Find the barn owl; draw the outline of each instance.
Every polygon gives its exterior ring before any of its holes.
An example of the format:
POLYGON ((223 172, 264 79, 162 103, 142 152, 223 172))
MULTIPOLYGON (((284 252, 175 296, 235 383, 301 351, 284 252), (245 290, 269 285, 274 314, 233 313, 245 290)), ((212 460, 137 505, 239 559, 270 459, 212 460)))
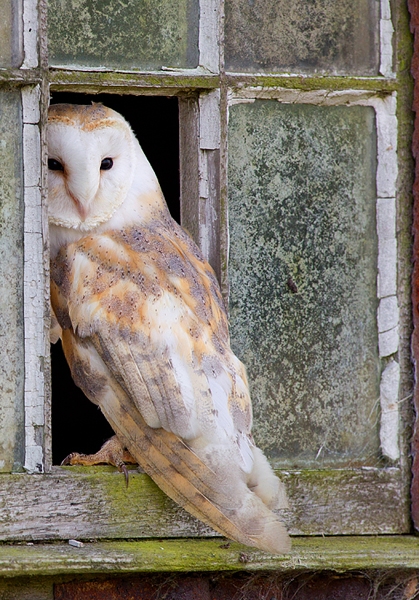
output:
MULTIPOLYGON (((51 262, 51 304, 64 350, 74 381, 91 401, 98 405, 116 434, 111 448, 103 447, 99 463, 104 460, 121 467, 127 451, 166 494, 200 520, 228 538, 277 554, 289 551, 290 542, 286 529, 272 509, 287 507, 284 487, 251 437, 252 409, 245 369, 230 348, 226 312, 215 275, 192 240, 170 216, 155 175, 131 129, 122 116, 98 103, 87 106, 62 104, 50 106, 48 123, 49 211, 51 262)), ((91 464, 88 457, 74 453, 67 462, 91 464)))

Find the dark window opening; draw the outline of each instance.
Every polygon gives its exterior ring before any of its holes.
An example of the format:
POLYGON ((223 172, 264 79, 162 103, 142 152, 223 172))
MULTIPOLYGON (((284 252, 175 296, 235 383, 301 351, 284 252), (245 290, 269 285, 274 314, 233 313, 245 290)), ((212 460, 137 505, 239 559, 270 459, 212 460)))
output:
MULTIPOLYGON (((60 92, 52 94, 51 104, 61 103, 88 104, 92 102, 100 102, 122 114, 130 124, 141 146, 156 174, 172 216, 178 221, 180 217, 179 188, 179 143, 178 102, 176 97, 123 96, 107 94, 92 95, 60 92)), ((64 357, 60 342, 51 346, 52 376, 52 447, 53 463, 58 464, 71 452, 93 453, 97 451, 104 441, 113 435, 113 431, 97 406, 90 402, 72 380, 69 368, 64 357)))

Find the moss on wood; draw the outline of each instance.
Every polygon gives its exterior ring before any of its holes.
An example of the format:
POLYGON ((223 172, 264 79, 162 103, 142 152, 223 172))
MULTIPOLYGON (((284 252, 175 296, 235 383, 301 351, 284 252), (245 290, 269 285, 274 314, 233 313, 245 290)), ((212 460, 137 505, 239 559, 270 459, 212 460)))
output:
MULTIPOLYGON (((127 489, 122 475, 108 467, 85 468, 81 473, 76 467, 61 468, 55 467, 52 474, 36 476, 22 474, 0 475, 0 540, 7 541, 57 540, 78 537, 83 539, 100 538, 116 539, 161 537, 168 538, 213 536, 214 532, 173 503, 145 474, 133 472, 127 489)), ((400 534, 410 532, 409 491, 399 468, 384 469, 312 470, 279 473, 287 488, 291 509, 282 513, 290 532, 301 535, 342 534, 348 535, 369 534, 400 534)))
POLYGON ((419 569, 419 539, 412 536, 350 537, 294 538, 291 555, 276 556, 219 539, 200 539, 125 541, 113 541, 87 542, 80 548, 73 547, 66 543, 25 545, 0 545, 0 575, 4 577, 33 576, 53 576, 67 574, 143 573, 160 572, 268 571, 273 570, 281 572, 297 571, 330 570, 337 572, 374 569, 419 569))
POLYGON ((194 71, 181 70, 176 72, 166 71, 147 73, 124 73, 113 71, 78 70, 74 71, 57 69, 51 69, 49 75, 51 87, 55 90, 69 90, 73 91, 97 93, 101 92, 126 93, 134 94, 141 90, 152 89, 153 94, 159 93, 165 95, 172 89, 172 93, 178 91, 187 92, 188 90, 211 89, 219 86, 219 76, 194 71))

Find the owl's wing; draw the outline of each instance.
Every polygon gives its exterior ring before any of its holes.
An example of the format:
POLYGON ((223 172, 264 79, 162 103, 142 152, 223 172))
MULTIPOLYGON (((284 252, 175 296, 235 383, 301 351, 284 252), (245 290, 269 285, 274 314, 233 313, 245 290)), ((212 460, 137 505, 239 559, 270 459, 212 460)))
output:
POLYGON ((75 380, 90 399, 99 405, 116 432, 142 467, 168 495, 191 513, 228 537, 275 552, 281 552, 289 547, 288 537, 282 524, 249 487, 256 489, 258 484, 254 471, 255 456, 261 471, 268 469, 255 450, 250 438, 251 410, 244 368, 229 349, 226 318, 218 288, 211 270, 188 239, 157 228, 145 231, 135 230, 90 237, 70 247, 53 267, 53 305, 63 330, 63 345, 75 380))

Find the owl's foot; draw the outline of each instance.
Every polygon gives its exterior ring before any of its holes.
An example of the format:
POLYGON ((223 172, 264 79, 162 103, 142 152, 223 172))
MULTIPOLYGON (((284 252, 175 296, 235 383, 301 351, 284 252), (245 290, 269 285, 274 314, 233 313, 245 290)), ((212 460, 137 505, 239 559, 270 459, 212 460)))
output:
POLYGON ((124 473, 126 484, 128 487, 129 475, 126 463, 132 464, 136 464, 136 460, 131 455, 126 448, 125 449, 116 436, 114 436, 105 442, 97 453, 89 455, 75 452, 68 455, 61 463, 61 465, 78 465, 91 466, 101 464, 109 464, 115 466, 119 471, 124 473))

